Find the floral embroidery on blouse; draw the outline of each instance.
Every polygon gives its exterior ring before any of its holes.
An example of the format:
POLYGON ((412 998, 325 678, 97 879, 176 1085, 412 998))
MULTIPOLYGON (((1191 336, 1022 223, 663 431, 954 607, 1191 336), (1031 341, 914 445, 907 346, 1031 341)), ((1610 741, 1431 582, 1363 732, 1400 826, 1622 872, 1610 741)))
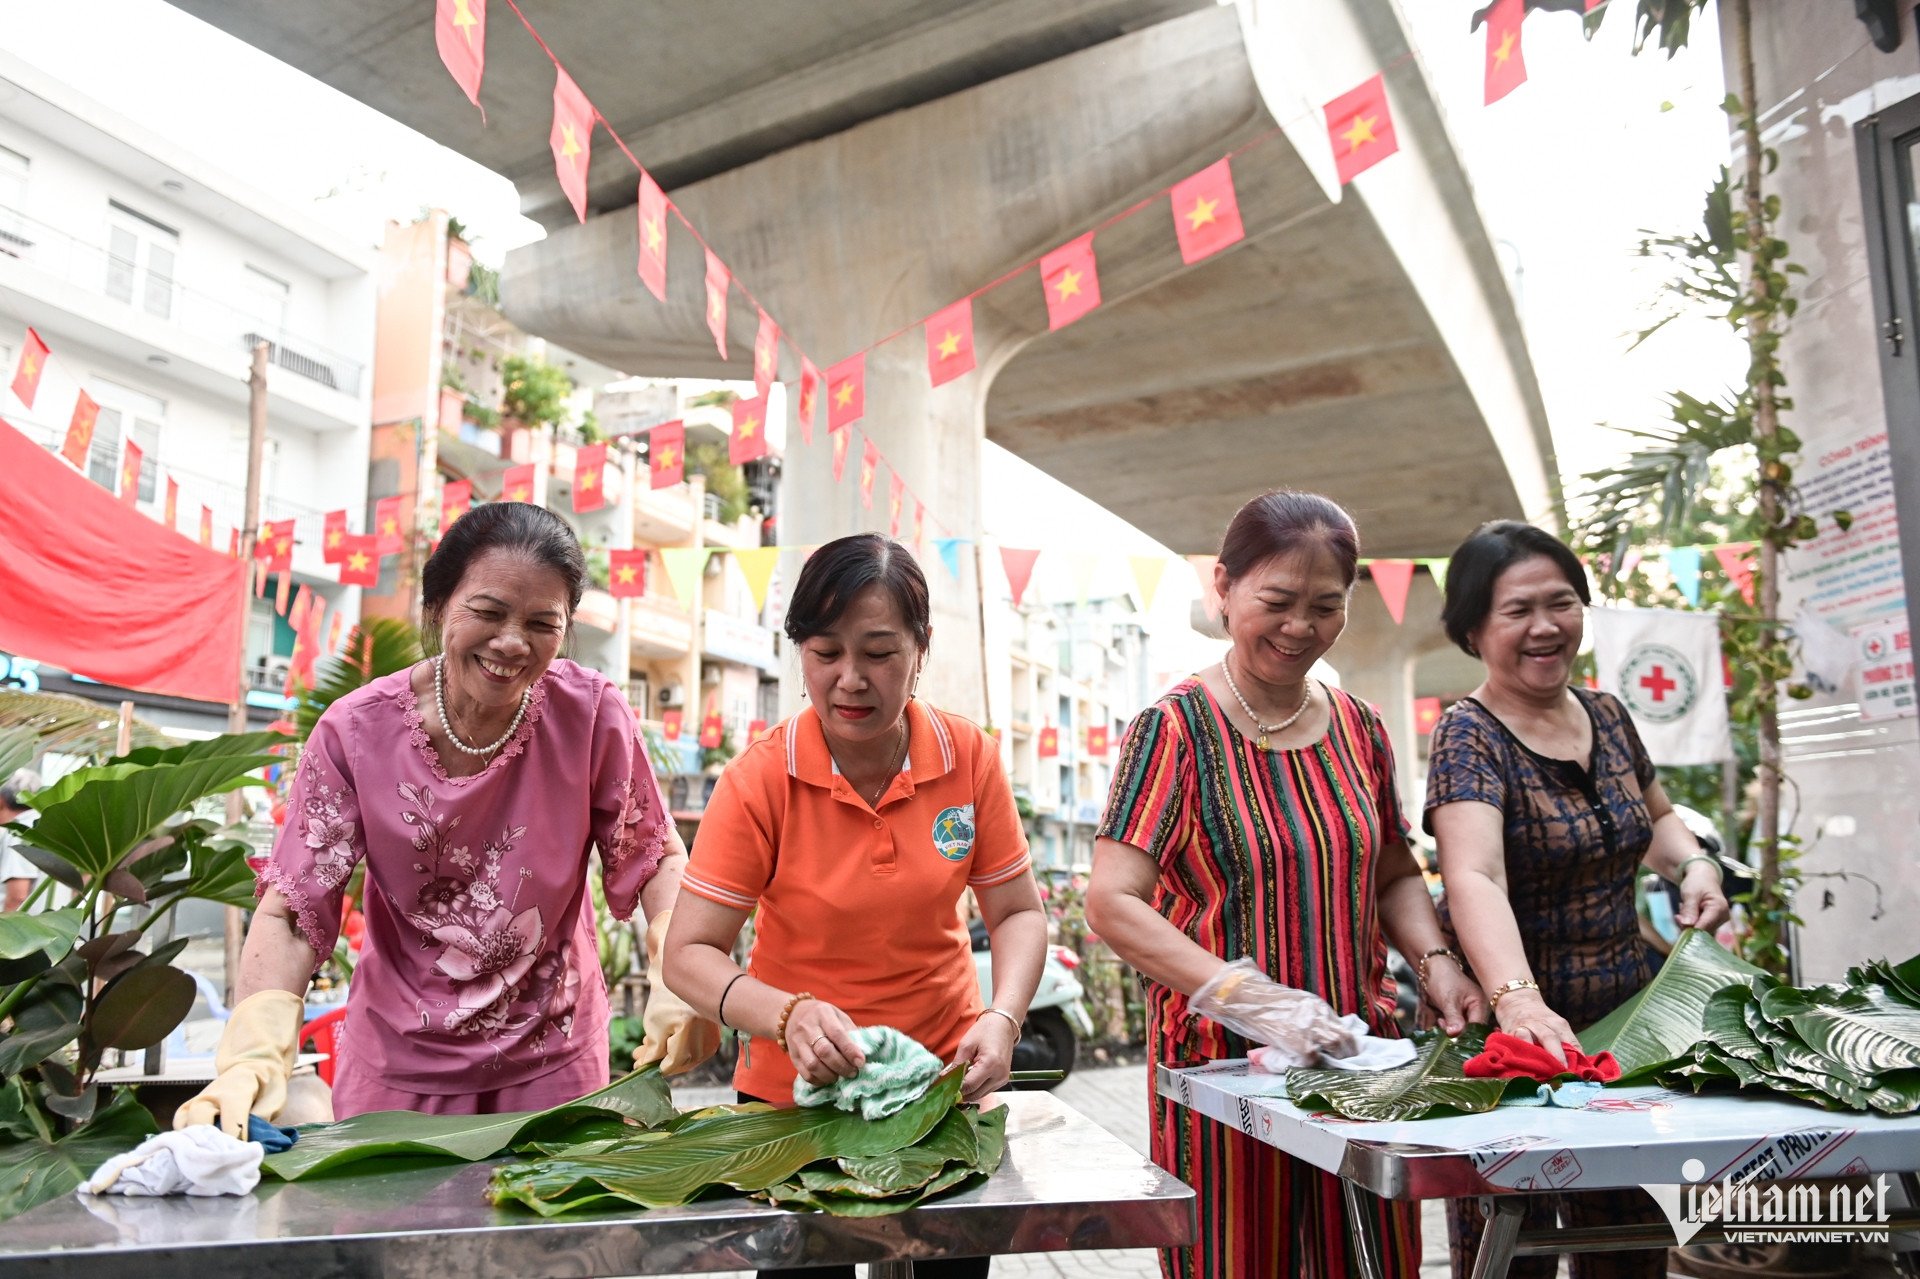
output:
POLYGON ((545 710, 547 675, 543 675, 532 687, 526 715, 512 737, 479 773, 457 778, 448 775, 424 725, 424 716, 409 676, 397 692, 397 700, 409 730, 407 738, 429 766, 439 781, 455 785, 492 772, 506 761, 522 753, 545 710))
MULTIPOLYGON (((648 795, 629 777, 620 782, 620 807, 610 834, 602 851, 608 876, 622 869, 630 858, 640 855, 643 877, 650 878, 653 870, 664 855, 667 844, 669 827, 665 822, 655 823, 645 846, 641 844, 639 828, 648 811, 648 795)), ((645 745, 636 731, 634 742, 638 758, 645 759, 645 745)))

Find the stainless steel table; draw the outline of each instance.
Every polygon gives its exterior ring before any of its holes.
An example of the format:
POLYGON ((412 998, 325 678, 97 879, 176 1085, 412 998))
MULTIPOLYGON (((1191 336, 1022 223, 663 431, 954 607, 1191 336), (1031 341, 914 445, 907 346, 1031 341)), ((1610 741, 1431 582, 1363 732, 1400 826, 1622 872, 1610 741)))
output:
POLYGON ((17 1217, 0 1228, 0 1274, 23 1279, 193 1279, 264 1275, 292 1279, 590 1276, 686 1273, 817 1264, 875 1263, 879 1275, 910 1275, 912 1258, 1065 1250, 1174 1246, 1192 1241, 1195 1217, 1193 1191, 1048 1093, 1011 1093, 995 1099, 1009 1110, 1007 1153, 1001 1168, 980 1187, 898 1215, 864 1220, 786 1211, 741 1198, 707 1200, 677 1209, 582 1212, 548 1220, 519 1208, 493 1208, 483 1196, 493 1165, 401 1167, 286 1183, 267 1179, 251 1197, 145 1199, 63 1197, 17 1217))
MULTIPOLYGON (((1369 1124, 1303 1111, 1287 1100, 1284 1077, 1254 1072, 1243 1059, 1180 1069, 1157 1067, 1158 1093, 1342 1178, 1356 1232, 1371 1215, 1357 1210, 1366 1194, 1400 1200, 1481 1197, 1490 1218, 1473 1272, 1474 1279, 1501 1279, 1515 1255, 1668 1247, 1677 1241, 1667 1228, 1631 1224, 1579 1230, 1521 1231, 1529 1197, 1568 1191, 1703 1185, 1723 1181, 1786 1182, 1886 1174, 1903 1185, 1909 1210, 1895 1213, 1887 1228, 1896 1233, 1920 1227, 1920 1118, 1830 1112, 1791 1100, 1723 1093, 1695 1094, 1652 1087, 1608 1088, 1582 1110, 1504 1107, 1484 1114, 1369 1124)), ((1353 1241, 1365 1274, 1380 1274, 1378 1241, 1358 1236, 1353 1241)), ((1715 1241, 1721 1233, 1710 1225, 1694 1241, 1715 1241)))

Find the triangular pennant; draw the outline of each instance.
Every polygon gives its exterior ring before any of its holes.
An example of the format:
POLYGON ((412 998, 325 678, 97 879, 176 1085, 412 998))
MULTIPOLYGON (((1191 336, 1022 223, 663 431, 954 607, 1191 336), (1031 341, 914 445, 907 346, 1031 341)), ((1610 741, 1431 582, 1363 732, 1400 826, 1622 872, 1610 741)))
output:
POLYGON ((1447 558, 1423 558, 1417 562, 1424 567, 1432 579, 1437 590, 1444 596, 1447 572, 1451 561, 1447 558))
POLYGON ((777 545, 733 550, 733 556, 748 586, 758 612, 765 609, 772 574, 777 564, 780 549, 777 545))
POLYGON ((676 597, 681 603, 690 607, 694 604, 699 583, 710 548, 667 547, 658 550, 670 584, 676 597))
POLYGON ((1129 558, 1143 612, 1150 612, 1165 568, 1165 558, 1158 556, 1136 556, 1129 558))
POLYGON ((1008 547, 1002 546, 1000 550, 1003 566, 1010 590, 1013 605, 1018 608, 1031 579, 1035 563, 1041 552, 1037 549, 1008 547))
POLYGON ((949 573, 957 580, 961 575, 959 549, 966 539, 947 537, 935 539, 935 546, 949 573))
POLYGON ((1695 546, 1670 548, 1664 558, 1676 586, 1692 605, 1698 606, 1700 599, 1700 582, 1702 557, 1700 548, 1695 546))
POLYGON ((1715 547, 1714 554, 1723 572, 1737 588, 1743 599, 1750 606, 1755 604, 1754 565, 1748 557, 1753 549, 1753 543, 1743 542, 1715 547))
POLYGON ((1376 559, 1370 563, 1370 575, 1395 623, 1403 624, 1405 608, 1415 567, 1414 560, 1376 559))

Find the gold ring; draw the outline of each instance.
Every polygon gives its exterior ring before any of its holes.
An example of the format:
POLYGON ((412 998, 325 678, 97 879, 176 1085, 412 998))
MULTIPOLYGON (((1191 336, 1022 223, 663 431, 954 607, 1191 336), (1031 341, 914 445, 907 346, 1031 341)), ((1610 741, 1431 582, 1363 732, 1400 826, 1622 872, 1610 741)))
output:
POLYGON ((829 1039, 829 1034, 823 1033, 815 1037, 817 1038, 812 1042, 817 1043, 823 1040, 829 1039))

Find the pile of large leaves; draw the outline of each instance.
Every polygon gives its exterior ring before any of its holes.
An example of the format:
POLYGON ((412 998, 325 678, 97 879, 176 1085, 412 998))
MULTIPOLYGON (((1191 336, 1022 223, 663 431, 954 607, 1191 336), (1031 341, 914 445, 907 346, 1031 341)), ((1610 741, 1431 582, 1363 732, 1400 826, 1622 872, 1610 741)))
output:
POLYGON ((1482 1113, 1498 1106, 1507 1085, 1506 1080, 1466 1078, 1463 1069, 1465 1062, 1482 1050, 1488 1027, 1474 1025, 1455 1038, 1435 1030, 1415 1037, 1420 1048, 1413 1062, 1379 1071, 1349 1071, 1303 1068, 1288 1070, 1286 1081, 1290 1099, 1305 1109, 1334 1111, 1350 1119, 1379 1122, 1423 1118, 1438 1114, 1482 1113))
POLYGON ((1004 1109, 983 1114, 958 1104, 963 1073, 957 1066, 942 1074, 922 1097, 888 1118, 873 1121, 833 1109, 776 1110, 758 1105, 716 1107, 683 1115, 659 1130, 627 1133, 591 1142, 534 1142, 543 1159, 504 1167, 495 1173, 488 1193, 495 1203, 518 1202, 547 1217, 590 1206, 626 1203, 648 1208, 681 1205, 703 1195, 747 1193, 789 1207, 860 1216, 894 1213, 993 1173, 1005 1152, 1004 1109))

